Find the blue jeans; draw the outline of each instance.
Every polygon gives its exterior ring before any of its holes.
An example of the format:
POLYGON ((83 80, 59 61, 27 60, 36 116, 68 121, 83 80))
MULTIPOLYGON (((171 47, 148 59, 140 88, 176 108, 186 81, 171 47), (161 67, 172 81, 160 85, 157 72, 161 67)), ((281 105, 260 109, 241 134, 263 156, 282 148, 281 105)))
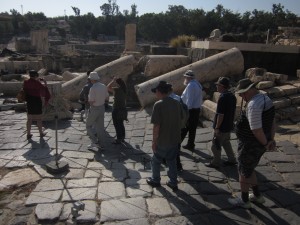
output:
POLYGON ((168 166, 168 172, 167 174, 169 178, 172 185, 177 185, 177 166, 176 159, 178 151, 178 146, 177 144, 172 147, 166 148, 164 148, 157 146, 157 150, 154 154, 152 158, 151 164, 152 166, 152 177, 153 181, 159 183, 161 178, 160 177, 160 167, 163 159, 166 159, 166 162, 168 166))

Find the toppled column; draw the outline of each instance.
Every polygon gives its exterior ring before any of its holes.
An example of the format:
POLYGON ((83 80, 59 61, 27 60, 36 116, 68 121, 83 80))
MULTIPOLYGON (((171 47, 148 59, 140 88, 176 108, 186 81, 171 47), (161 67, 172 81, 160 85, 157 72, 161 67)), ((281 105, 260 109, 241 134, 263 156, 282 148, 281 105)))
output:
POLYGON ((145 67, 144 72, 145 76, 150 77, 156 77, 160 75, 174 70, 187 65, 191 62, 188 56, 180 55, 148 55, 143 57, 140 61, 145 63, 145 67))
POLYGON ((15 97, 21 89, 23 85, 23 82, 15 82, 12 81, 8 82, 0 82, 0 93, 4 93, 2 94, 9 96, 13 96, 15 97))
MULTIPOLYGON (((126 81, 129 74, 133 73, 134 65, 136 62, 133 56, 132 55, 128 55, 104 65, 95 69, 94 71, 101 75, 100 77, 100 81, 106 85, 110 82, 113 76, 116 76, 126 81)), ((72 101, 76 101, 79 99, 79 95, 81 90, 86 83, 88 77, 85 73, 69 81, 64 83, 62 86, 62 93, 65 98, 72 101)))
POLYGON ((195 79, 199 80, 200 83, 216 80, 221 76, 228 76, 239 75, 243 72, 244 68, 244 60, 242 54, 237 48, 233 48, 228 50, 204 59, 165 74, 135 86, 135 90, 142 108, 143 107, 154 102, 156 99, 155 95, 151 93, 151 89, 155 87, 160 81, 164 80, 172 84, 174 92, 181 94, 184 89, 183 80, 184 82, 183 75, 187 70, 193 70, 195 75, 195 79))

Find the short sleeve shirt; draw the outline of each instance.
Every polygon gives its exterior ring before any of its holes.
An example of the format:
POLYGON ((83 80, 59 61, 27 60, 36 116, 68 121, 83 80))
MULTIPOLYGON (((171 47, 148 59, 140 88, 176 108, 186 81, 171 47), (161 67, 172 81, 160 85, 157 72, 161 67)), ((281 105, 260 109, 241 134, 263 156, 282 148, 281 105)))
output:
POLYGON ((94 106, 99 106, 104 105, 105 101, 105 99, 109 96, 108 93, 107 87, 103 84, 98 82, 96 83, 93 84, 93 85, 90 89, 88 97, 89 101, 94 101, 93 107, 94 106))
POLYGON ((166 97, 161 100, 157 101, 154 105, 151 119, 151 123, 160 125, 160 128, 158 136, 157 145, 164 148, 172 147, 178 145, 181 140, 181 135, 180 133, 181 129, 180 125, 181 118, 180 103, 170 97, 166 97))

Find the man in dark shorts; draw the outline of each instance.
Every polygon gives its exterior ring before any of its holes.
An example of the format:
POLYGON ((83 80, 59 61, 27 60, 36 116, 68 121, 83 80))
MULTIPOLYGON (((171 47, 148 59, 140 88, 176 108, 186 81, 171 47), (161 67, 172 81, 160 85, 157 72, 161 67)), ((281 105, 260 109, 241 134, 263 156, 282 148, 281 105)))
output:
POLYGON ((232 146, 230 142, 231 132, 233 129, 234 123, 234 119, 236 107, 236 97, 229 91, 230 85, 230 80, 226 77, 220 77, 216 83, 217 91, 221 94, 218 100, 217 105, 216 115, 215 116, 213 125, 214 133, 211 150, 214 157, 212 161, 208 163, 205 163, 205 166, 214 168, 218 168, 221 164, 221 148, 223 147, 226 153, 228 160, 223 163, 224 165, 229 166, 236 165, 236 161, 232 146))
POLYGON ((261 157, 267 150, 273 150, 275 147, 274 134, 275 136, 275 124, 274 120, 275 114, 275 110, 272 101, 268 96, 261 93, 255 88, 256 84, 249 79, 246 78, 239 81, 239 83, 236 89, 236 93, 247 103, 244 111, 242 111, 239 119, 236 125, 236 134, 239 142, 238 149, 238 165, 239 179, 241 190, 241 198, 231 198, 227 200, 233 205, 245 208, 251 208, 251 204, 250 201, 262 204, 265 202, 264 198, 258 188, 258 184, 256 176, 255 169, 258 164, 261 157), (253 193, 249 194, 249 189, 252 188, 253 193))

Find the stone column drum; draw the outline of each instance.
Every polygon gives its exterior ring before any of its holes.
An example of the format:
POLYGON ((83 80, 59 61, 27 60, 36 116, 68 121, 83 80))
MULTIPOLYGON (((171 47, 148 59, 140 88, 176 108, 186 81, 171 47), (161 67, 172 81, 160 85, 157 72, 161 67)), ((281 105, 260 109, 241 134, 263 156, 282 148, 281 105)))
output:
POLYGON ((155 87, 160 81, 164 80, 172 84, 174 92, 181 94, 185 87, 183 84, 184 79, 183 74, 188 70, 193 70, 195 74, 195 79, 199 80, 201 84, 202 83, 215 80, 221 76, 228 76, 239 75, 243 72, 244 68, 244 60, 241 52, 237 48, 233 48, 228 50, 204 59, 180 68, 176 70, 167 73, 155 78, 142 83, 135 86, 135 90, 140 103, 142 107, 144 107, 149 104, 153 103, 156 99, 155 95, 151 93, 151 89, 155 87))

